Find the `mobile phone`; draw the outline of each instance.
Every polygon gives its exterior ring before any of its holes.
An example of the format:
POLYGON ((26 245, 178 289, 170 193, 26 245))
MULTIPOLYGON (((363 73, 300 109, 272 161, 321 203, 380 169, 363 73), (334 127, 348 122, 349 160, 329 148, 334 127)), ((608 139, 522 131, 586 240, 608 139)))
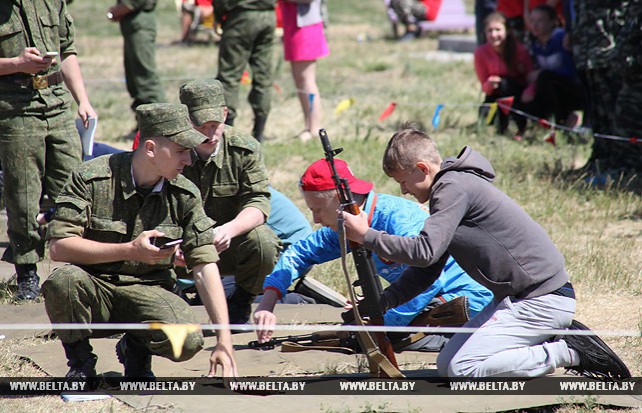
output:
POLYGON ((183 241, 183 239, 175 239, 177 240, 172 240, 165 243, 158 247, 161 249, 165 249, 173 247, 173 246, 181 244, 183 241))
POLYGON ((45 53, 45 57, 49 57, 53 58, 58 56, 59 54, 58 52, 54 51, 49 51, 45 53))

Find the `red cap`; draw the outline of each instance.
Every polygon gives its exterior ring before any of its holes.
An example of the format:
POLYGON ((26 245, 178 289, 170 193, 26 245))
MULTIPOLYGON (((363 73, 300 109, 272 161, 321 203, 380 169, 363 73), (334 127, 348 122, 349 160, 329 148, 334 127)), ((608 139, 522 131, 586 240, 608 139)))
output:
MULTIPOLYGON (((332 173, 328 162, 324 159, 320 159, 311 164, 306 170, 300 180, 300 188, 304 191, 323 191, 335 189, 335 184, 332 178, 332 173)), ((356 178, 345 161, 335 158, 334 163, 339 176, 346 179, 352 192, 358 194, 368 194, 373 188, 373 183, 361 180, 356 178)))

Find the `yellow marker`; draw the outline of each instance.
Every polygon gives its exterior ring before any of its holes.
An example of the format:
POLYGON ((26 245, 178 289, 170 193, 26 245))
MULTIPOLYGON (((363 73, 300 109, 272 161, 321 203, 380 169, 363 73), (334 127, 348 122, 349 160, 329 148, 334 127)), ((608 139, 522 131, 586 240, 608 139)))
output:
POLYGON ((200 330, 200 325, 196 324, 174 324, 154 323, 150 323, 150 329, 159 329, 165 333, 171 343, 175 359, 179 359, 182 353, 183 346, 185 342, 187 335, 200 330))
POLYGON ((340 102, 335 109, 335 115, 339 115, 342 112, 348 109, 352 106, 355 101, 353 98, 348 98, 350 99, 345 99, 340 102))
POLYGON ((492 102, 489 107, 489 111, 486 118, 486 124, 489 125, 491 124, 497 111, 498 107, 497 103, 496 102, 492 102))

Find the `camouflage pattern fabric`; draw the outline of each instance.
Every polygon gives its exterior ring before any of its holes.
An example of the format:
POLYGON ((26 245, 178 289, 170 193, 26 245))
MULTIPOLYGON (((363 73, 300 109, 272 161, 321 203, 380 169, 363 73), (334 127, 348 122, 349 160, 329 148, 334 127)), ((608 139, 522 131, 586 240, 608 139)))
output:
MULTIPOLYGON (((270 195, 268 187, 268 177, 260 144, 248 134, 242 133, 227 125, 217 151, 205 162, 194 153, 191 166, 185 168, 183 174, 200 188, 206 214, 220 225, 232 221, 244 208, 251 207, 259 209, 267 217, 270 212, 270 195)), ((228 250, 221 253, 219 267, 222 275, 234 275, 239 286, 251 293, 262 293, 262 284, 264 279, 272 270, 277 260, 281 247, 281 242, 271 229, 264 224, 244 235, 236 237, 228 250)))
MULTIPOLYGON (((607 0, 585 0, 574 2, 576 19, 572 27, 572 47, 574 59, 578 71, 582 72, 586 80, 587 94, 589 99, 588 116, 593 132, 605 134, 614 134, 616 130, 613 113, 615 107, 617 96, 622 85, 622 78, 611 68, 616 58, 616 48, 618 36, 625 25, 629 1, 607 0)), ((596 172, 603 171, 612 167, 610 160, 615 141, 596 138, 593 147, 588 166, 596 172)))
MULTIPOLYGON (((30 79, 28 74, 13 74, 0 77, 0 162, 3 166, 6 185, 5 197, 8 219, 8 232, 10 244, 2 259, 15 264, 34 264, 42 259, 44 250, 36 220, 42 189, 53 199, 57 196, 69 175, 81 162, 81 146, 70 111, 71 96, 62 83, 37 90, 14 83, 14 79, 30 79)), ((74 43, 75 27, 64 2, 53 0, 20 1, 0 2, 0 14, 3 18, 0 42, 0 58, 18 57, 26 47, 35 47, 41 51, 58 51, 61 57, 43 75, 59 72, 62 55, 77 54, 74 43)))
MULTIPOLYGON (((45 307, 50 320, 55 323, 105 323, 109 322, 140 323, 158 322, 165 323, 196 323, 200 322, 182 298, 158 285, 121 284, 96 277, 84 269, 73 265, 66 265, 56 270, 43 285, 42 291, 45 298, 45 307)), ((180 359, 175 359, 171 345, 165 334, 158 330, 132 330, 127 332, 139 338, 153 354, 177 361, 183 361, 189 359, 203 347, 203 337, 201 331, 190 333, 186 338, 180 359)), ((62 343, 71 343, 90 337, 98 338, 113 335, 117 331, 101 330, 55 330, 62 343)))
POLYGON ((390 5, 401 22, 406 25, 410 24, 414 24, 420 21, 426 20, 426 16, 427 8, 425 4, 420 1, 414 0, 391 0, 390 5))
MULTIPOLYGON (((624 137, 634 137, 642 139, 642 118, 639 113, 639 109, 642 105, 642 57, 640 53, 642 46, 642 1, 636 0, 630 3, 626 27, 622 31, 618 39, 617 56, 616 61, 619 66, 619 71, 623 78, 623 85, 617 98, 615 110, 615 122, 617 135, 624 137)), ((636 143, 620 141, 613 142, 609 158, 609 165, 640 173, 642 172, 642 143, 636 143)))
POLYGON ((243 73, 249 62, 249 67, 252 79, 252 85, 248 100, 255 117, 264 119, 268 116, 271 105, 271 92, 273 80, 273 51, 275 24, 274 1, 271 9, 266 10, 250 10, 242 8, 234 8, 226 17, 222 24, 223 33, 219 46, 218 69, 217 79, 225 86, 225 99, 229 110, 227 123, 232 125, 236 117, 239 100, 239 84, 243 73))
MULTIPOLYGON (((213 221, 204 214, 198 189, 182 175, 171 181, 163 180, 148 194, 144 194, 134 186, 132 171, 132 152, 96 158, 81 165, 64 188, 56 201, 56 214, 49 226, 47 238, 79 237, 105 243, 121 243, 133 241, 142 231, 155 229, 166 234, 156 239, 156 245, 177 238, 183 238, 181 246, 189 267, 218 261, 218 255, 213 245, 213 221)), ((90 265, 69 265, 56 269, 43 285, 46 309, 52 322, 114 321, 131 322, 159 321, 169 323, 195 321, 188 311, 186 303, 172 293, 175 277, 171 257, 155 264, 132 261, 123 261, 90 265)), ((163 334, 158 332, 134 332, 144 339, 149 349, 155 354, 171 358, 171 351, 163 334)), ((91 331, 60 332, 63 342, 72 342, 91 335, 91 331)), ((193 355, 202 345, 201 333, 191 336, 186 345, 187 355, 193 355)))
POLYGON ((131 107, 134 111, 140 104, 165 102, 165 95, 156 68, 155 49, 156 33, 155 0, 123 0, 119 1, 136 11, 125 16, 120 22, 120 27, 124 42, 124 65, 127 89, 133 100, 131 107))
POLYGON ((194 129, 189 117, 187 105, 172 103, 156 103, 141 105, 136 109, 136 114, 140 130, 140 137, 143 141, 148 138, 158 137, 162 136, 186 148, 194 148, 207 140, 207 137, 194 129))
POLYGON ((628 1, 612 0, 584 0, 573 2, 576 17, 572 27, 572 50, 577 70, 599 69, 611 66, 616 46, 616 39, 626 22, 628 1))
POLYGON ((200 126, 207 122, 216 122, 221 123, 225 121, 225 110, 226 106, 224 88, 220 81, 213 79, 207 79, 205 80, 197 80, 188 82, 182 85, 179 90, 180 101, 188 107, 191 120, 196 125, 200 126))

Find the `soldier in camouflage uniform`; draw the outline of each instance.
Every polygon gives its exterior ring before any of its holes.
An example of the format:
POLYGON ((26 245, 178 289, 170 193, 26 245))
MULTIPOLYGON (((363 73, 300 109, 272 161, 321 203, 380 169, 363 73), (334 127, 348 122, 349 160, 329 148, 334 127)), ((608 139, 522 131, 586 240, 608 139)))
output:
POLYGON ((642 173, 642 118, 639 111, 642 106, 642 57, 640 53, 642 46, 642 0, 632 0, 627 13, 627 24, 618 41, 616 62, 620 67, 620 72, 623 79, 623 85, 616 102, 615 115, 616 135, 623 137, 635 137, 639 139, 638 143, 623 141, 615 141, 611 142, 610 160, 609 165, 613 168, 633 172, 642 173))
MULTIPOLYGON (((56 201, 57 210, 48 230, 51 259, 72 263, 56 269, 43 285, 46 311, 52 323, 158 322, 165 323, 198 323, 197 319, 185 302, 172 292, 176 278, 172 265, 177 246, 166 248, 157 247, 171 240, 180 239, 186 262, 193 270, 198 291, 212 321, 224 324, 228 322, 227 309, 217 266, 218 255, 213 245, 213 221, 205 215, 198 189, 179 173, 191 163, 191 149, 204 141, 205 137, 193 129, 184 104, 143 104, 136 110, 141 133, 141 143, 136 151, 100 157, 84 163, 72 176, 56 201)), ((171 344, 165 334, 158 330, 134 330, 126 333, 116 346, 117 357, 124 364, 126 377, 152 377, 151 354, 179 361, 188 360, 202 348, 203 340, 201 331, 188 334, 180 358, 175 358, 171 344)), ((89 338, 114 334, 103 330, 55 330, 63 344, 69 367, 68 377, 87 377, 95 375, 96 356, 92 352, 89 338)), ((213 375, 217 364, 221 364, 225 375, 236 374, 230 331, 225 329, 218 332, 218 343, 211 356, 209 373, 213 375)))
MULTIPOLYGON (((616 39, 624 25, 628 1, 610 0, 606 1, 598 0, 575 0, 574 5, 576 18, 572 25, 572 45, 573 55, 578 72, 585 82, 587 88, 588 102, 588 116, 593 132, 604 134, 613 134, 616 130, 612 112, 622 84, 622 78, 614 71, 612 67, 616 45, 616 39)), ((590 172, 597 173, 610 168, 609 160, 614 141, 595 138, 592 154, 585 169, 590 172)))
POLYGON ((418 23, 422 21, 435 19, 441 6, 441 1, 427 0, 390 0, 390 6, 400 21, 406 27, 406 33, 398 40, 403 41, 412 40, 420 36, 421 30, 418 23))
POLYGON ((217 78, 225 86, 225 99, 227 103, 229 112, 226 123, 233 126, 237 113, 239 89, 239 84, 245 67, 249 63, 252 76, 252 88, 248 98, 254 114, 253 135, 259 142, 263 140, 265 127, 270 109, 271 90, 273 81, 273 71, 272 66, 275 23, 275 15, 274 10, 276 0, 214 0, 213 4, 216 21, 221 23, 223 33, 219 47, 218 73, 217 78))
POLYGON ((64 2, 57 0, 17 0, 0 2, 0 13, 2 24, 0 40, 0 161, 3 167, 6 190, 4 194, 8 218, 8 234, 10 243, 2 259, 15 265, 18 281, 17 300, 33 300, 39 295, 39 279, 35 264, 43 259, 44 243, 38 231, 39 227, 36 218, 43 189, 51 199, 56 197, 73 169, 81 163, 81 147, 71 111, 71 91, 78 104, 78 114, 84 121, 96 115, 86 94, 74 44, 75 28, 64 2), (45 57, 46 52, 59 52, 58 57, 45 57), (69 90, 63 86, 63 80, 69 90))
POLYGON ((275 267, 281 247, 281 242, 274 232, 265 224, 270 211, 270 193, 268 187, 268 177, 260 144, 250 136, 224 124, 227 113, 223 85, 218 80, 189 81, 180 87, 180 101, 188 106, 191 119, 197 130, 207 136, 210 140, 194 149, 192 156, 192 165, 184 169, 184 175, 200 188, 205 210, 208 216, 216 221, 214 243, 221 257, 219 265, 222 275, 235 275, 237 287, 228 302, 231 323, 244 325, 249 319, 251 310, 250 305, 261 291, 264 279, 275 267))
POLYGON ((164 92, 156 68, 155 56, 156 24, 155 9, 157 0, 118 0, 117 4, 109 9, 108 14, 111 14, 110 21, 119 22, 124 42, 124 62, 126 81, 128 91, 133 100, 131 107, 134 111, 140 104, 165 102, 164 92))

